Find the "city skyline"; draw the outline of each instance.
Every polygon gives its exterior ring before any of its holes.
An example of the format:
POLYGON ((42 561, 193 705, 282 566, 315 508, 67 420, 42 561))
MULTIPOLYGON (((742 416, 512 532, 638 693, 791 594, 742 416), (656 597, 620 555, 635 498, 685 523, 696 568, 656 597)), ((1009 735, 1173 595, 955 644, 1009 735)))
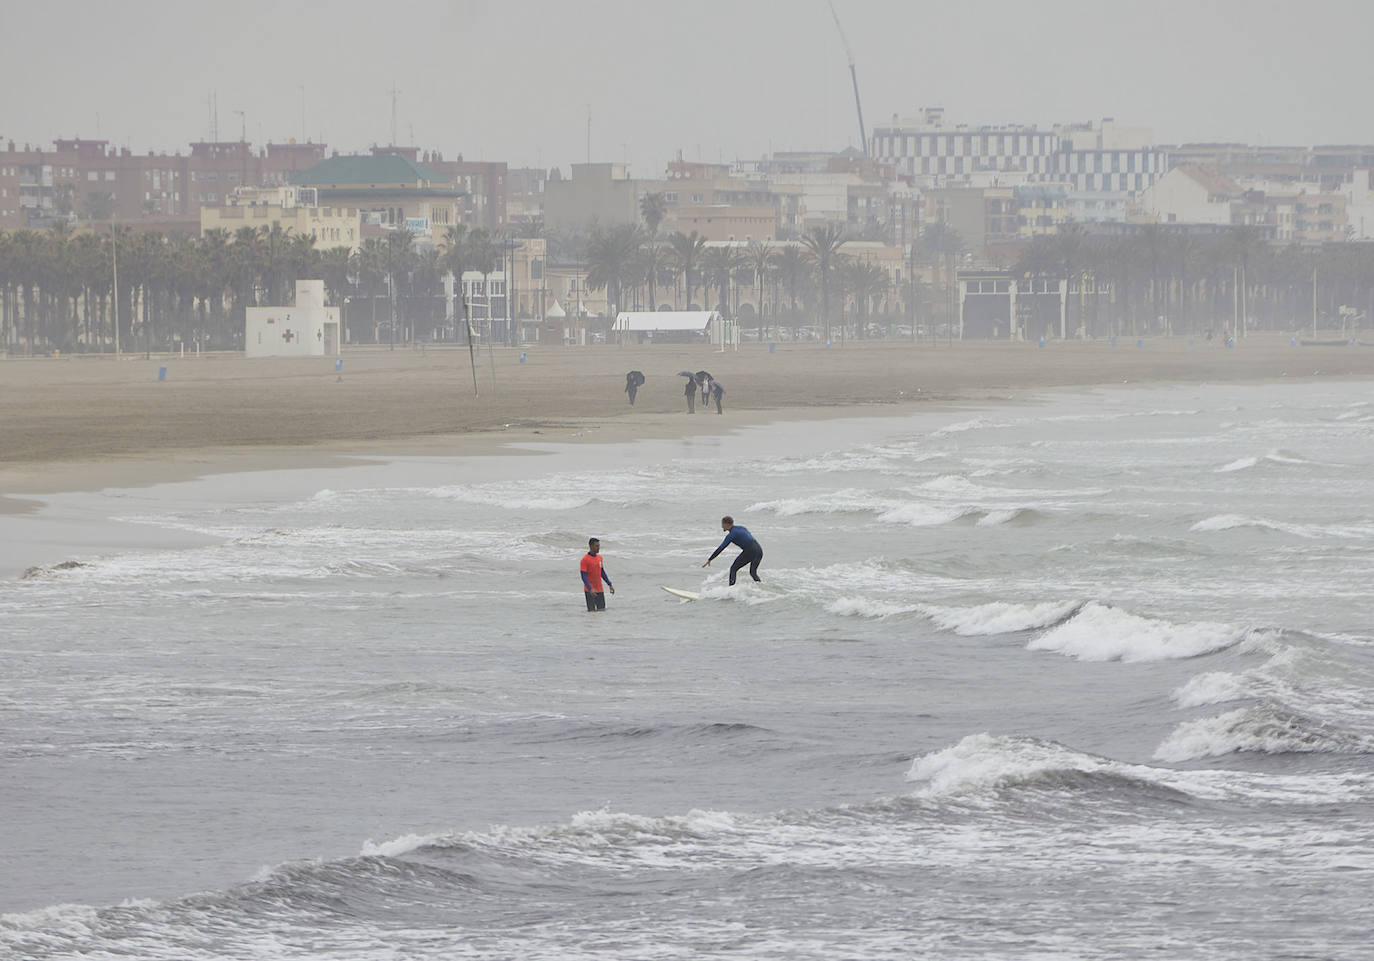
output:
MULTIPOLYGON (((927 106, 943 106, 949 123, 1051 125, 1115 120, 1153 129, 1157 143, 1216 141, 1301 145, 1374 142, 1374 119, 1355 109, 1363 78, 1361 39, 1374 19, 1368 7, 1344 0, 1318 0, 1296 15, 1275 4, 1169 2, 1111 10, 1079 0, 1049 0, 1034 7, 1000 2, 932 6, 836 0, 843 39, 826 0, 805 0, 780 15, 772 5, 703 0, 684 9, 656 0, 630 5, 600 0, 573 5, 536 2, 445 4, 428 0, 394 5, 395 18, 377 22, 375 6, 351 2, 332 4, 327 22, 307 5, 245 0, 229 18, 209 19, 209 5, 146 0, 113 7, 81 0, 73 10, 81 29, 63 37, 57 73, 52 44, 19 44, 1 66, 0 138, 39 145, 61 138, 103 139, 138 152, 182 152, 217 129, 219 141, 319 141, 344 154, 392 143, 517 166, 562 167, 584 161, 629 163, 637 175, 655 175, 680 152, 688 160, 724 162, 790 150, 840 150, 860 143, 844 38, 853 52, 867 132, 927 106)), ((9 6, 0 13, 5 35, 37 37, 57 28, 53 14, 9 6)))

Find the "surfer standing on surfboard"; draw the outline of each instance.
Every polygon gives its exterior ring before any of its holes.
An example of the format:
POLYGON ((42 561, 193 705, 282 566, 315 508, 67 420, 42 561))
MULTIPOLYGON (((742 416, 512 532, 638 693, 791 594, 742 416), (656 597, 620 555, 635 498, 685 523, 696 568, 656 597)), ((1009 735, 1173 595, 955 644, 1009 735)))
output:
POLYGON ((760 582, 757 570, 763 558, 763 554, 760 544, 744 526, 735 524, 732 517, 728 515, 721 518, 721 529, 727 533, 724 540, 702 567, 708 567, 715 558, 728 546, 733 543, 740 548, 740 552, 732 564, 729 573, 729 584, 734 587, 738 571, 747 564, 753 581, 760 582))

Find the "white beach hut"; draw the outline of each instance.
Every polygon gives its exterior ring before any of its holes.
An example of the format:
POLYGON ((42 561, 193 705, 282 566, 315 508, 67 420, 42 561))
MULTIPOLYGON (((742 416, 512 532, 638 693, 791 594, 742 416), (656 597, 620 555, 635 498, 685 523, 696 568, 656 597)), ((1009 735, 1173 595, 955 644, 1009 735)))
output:
POLYGON ((337 308, 324 306, 324 280, 297 280, 296 285, 296 302, 294 306, 247 308, 245 322, 245 352, 247 357, 292 356, 338 356, 341 352, 340 324, 337 308))

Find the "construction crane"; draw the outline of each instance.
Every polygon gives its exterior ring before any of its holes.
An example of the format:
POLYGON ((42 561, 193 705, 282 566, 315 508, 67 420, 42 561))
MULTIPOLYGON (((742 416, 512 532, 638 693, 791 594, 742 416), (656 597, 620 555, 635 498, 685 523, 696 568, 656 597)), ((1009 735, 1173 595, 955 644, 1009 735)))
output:
POLYGON ((828 0, 833 19, 845 48, 854 91, 863 152, 865 157, 869 157, 869 152, 862 112, 854 58, 853 54, 832 0, 828 0))

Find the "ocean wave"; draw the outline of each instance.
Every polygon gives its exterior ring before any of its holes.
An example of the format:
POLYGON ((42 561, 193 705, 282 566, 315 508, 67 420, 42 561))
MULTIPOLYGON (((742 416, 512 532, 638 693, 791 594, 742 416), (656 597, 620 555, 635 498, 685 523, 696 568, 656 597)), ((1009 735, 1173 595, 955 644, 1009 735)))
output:
POLYGON ((1360 539, 1374 536, 1374 526, 1366 524, 1356 525, 1332 525, 1301 524, 1236 514, 1226 513, 1211 516, 1195 523, 1189 529, 1192 533, 1210 533, 1243 528, 1253 528, 1278 532, 1308 539, 1331 537, 1346 539, 1360 539))
POLYGON ((1013 422, 1005 421, 994 421, 981 417, 976 417, 970 420, 954 423, 930 432, 932 437, 939 437, 979 430, 1001 428, 1013 426, 1013 422))
POLYGON ((915 465, 935 460, 947 459, 950 455, 942 451, 921 450, 913 444, 908 446, 896 445, 872 445, 849 450, 828 452, 819 456, 804 458, 785 458, 763 462, 758 468, 762 472, 775 474, 865 472, 884 474, 906 474, 915 465))
POLYGON ((975 507, 942 507, 919 503, 905 503, 881 512, 876 519, 882 522, 892 524, 902 524, 915 527, 925 527, 942 526, 970 516, 979 515, 984 513, 975 507))
POLYGON ((971 607, 925 606, 921 611, 939 627, 962 636, 986 636, 1014 633, 1038 629, 1062 622, 1083 608, 1082 601, 1050 601, 1036 604, 1021 604, 1009 602, 992 602, 971 607))
POLYGON ((1027 649, 1056 652, 1087 661, 1113 661, 1136 662, 1195 657, 1230 648, 1251 636, 1252 631, 1225 624, 1199 621, 1178 624, 1159 618, 1144 617, 1098 602, 1088 602, 1064 622, 1050 628, 1029 643, 1027 649))
POLYGON ((810 514, 822 514, 867 513, 888 509, 898 502, 878 496, 867 490, 852 488, 845 488, 809 496, 757 502, 746 508, 747 512, 769 512, 786 517, 810 514))
POLYGON ((956 745, 915 759, 905 779, 924 785, 915 793, 925 799, 948 799, 955 798, 992 800, 996 794, 1008 788, 1081 791, 1086 785, 1095 790, 1121 790, 1136 795, 1144 791, 1163 791, 1182 794, 1178 788, 1166 783, 1155 770, 1077 751, 1056 742, 1019 736, 995 736, 986 733, 965 737, 956 745))
POLYGON ((1374 753, 1374 737, 1345 729, 1301 713, 1285 710, 1266 703, 1179 724, 1154 752, 1154 759, 1175 763, 1238 753, 1282 754, 1295 753, 1374 753))
MULTIPOLYGON (((1006 791, 1035 791, 1076 795, 1115 796, 1130 804, 1150 799, 1176 803, 1181 800, 1319 805, 1347 802, 1367 802, 1374 796, 1374 773, 1332 773, 1276 774, 1264 772, 1202 769, 1184 770, 1128 763, 1072 749, 1057 742, 1022 736, 981 734, 969 735, 950 747, 914 758, 905 780, 920 785, 913 796, 930 801, 965 801, 987 806, 998 803, 1006 791)), ((1155 760, 1170 760, 1156 755, 1155 760)))
POLYGON ((1250 469, 1267 464, 1287 466, 1304 466, 1313 465, 1317 463, 1291 452, 1280 449, 1274 449, 1262 456, 1254 455, 1239 458, 1221 467, 1215 469, 1214 473, 1227 473, 1250 469))
POLYGON ((825 612, 841 616, 854 616, 871 619, 882 619, 920 611, 920 605, 900 603, 873 598, 852 596, 836 599, 825 606, 825 612))

